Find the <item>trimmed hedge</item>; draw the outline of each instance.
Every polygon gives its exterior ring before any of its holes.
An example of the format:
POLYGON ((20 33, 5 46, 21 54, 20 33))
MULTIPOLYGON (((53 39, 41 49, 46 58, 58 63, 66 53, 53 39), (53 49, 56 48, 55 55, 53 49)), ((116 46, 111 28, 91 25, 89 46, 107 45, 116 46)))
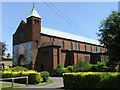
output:
MULTIPOLYGON (((28 83, 30 84, 34 84, 39 83, 41 78, 40 73, 37 72, 32 70, 27 70, 29 71, 21 71, 17 72, 9 71, 3 71, 2 74, 2 78, 6 78, 17 77, 28 76, 28 83)), ((24 79, 18 79, 14 81, 24 83, 27 81, 24 79)))
POLYGON ((78 73, 65 73, 63 74, 64 88, 70 89, 77 88, 120 88, 120 73, 116 72, 80 72, 78 73))

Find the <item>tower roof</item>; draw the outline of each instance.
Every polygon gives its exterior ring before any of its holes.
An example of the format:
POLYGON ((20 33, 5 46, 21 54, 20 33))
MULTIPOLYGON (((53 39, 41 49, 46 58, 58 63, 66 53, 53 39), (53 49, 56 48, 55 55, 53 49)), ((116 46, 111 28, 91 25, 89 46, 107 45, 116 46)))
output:
POLYGON ((33 8, 27 18, 28 18, 32 16, 36 17, 41 18, 35 9, 36 8, 33 8))

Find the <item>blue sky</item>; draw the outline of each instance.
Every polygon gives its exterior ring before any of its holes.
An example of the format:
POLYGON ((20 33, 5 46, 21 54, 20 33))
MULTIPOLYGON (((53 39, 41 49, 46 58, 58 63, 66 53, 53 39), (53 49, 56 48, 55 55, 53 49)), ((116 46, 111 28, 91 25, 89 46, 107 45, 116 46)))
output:
MULTIPOLYGON (((59 30, 65 32, 74 34, 97 40, 98 38, 96 34, 97 33, 99 29, 98 28, 100 24, 100 20, 101 21, 107 17, 111 12, 113 10, 118 10, 118 2, 35 2, 35 8, 36 10, 42 18, 42 26, 47 27, 53 29, 59 30)), ((26 21, 26 18, 29 14, 32 9, 32 2, 3 2, 2 5, 2 41, 5 41, 8 46, 8 51, 7 49, 6 53, 10 52, 12 55, 12 45, 13 41, 12 36, 15 32, 18 26, 21 21, 22 20, 26 21)))

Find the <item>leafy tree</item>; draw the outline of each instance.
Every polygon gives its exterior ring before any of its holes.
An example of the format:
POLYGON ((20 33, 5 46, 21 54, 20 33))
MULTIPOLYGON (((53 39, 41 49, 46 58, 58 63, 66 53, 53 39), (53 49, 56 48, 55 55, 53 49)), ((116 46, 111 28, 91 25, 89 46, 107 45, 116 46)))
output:
POLYGON ((97 33, 99 38, 99 40, 104 47, 107 48, 107 52, 109 55, 110 61, 109 59, 109 64, 114 65, 112 66, 116 66, 117 62, 119 62, 120 60, 120 13, 119 13, 116 11, 112 11, 112 15, 111 13, 106 19, 102 21, 100 26, 99 29, 99 33, 97 33))
POLYGON ((5 42, 1 42, 0 40, 0 54, 1 52, 3 56, 4 55, 6 50, 7 50, 7 46, 5 42))

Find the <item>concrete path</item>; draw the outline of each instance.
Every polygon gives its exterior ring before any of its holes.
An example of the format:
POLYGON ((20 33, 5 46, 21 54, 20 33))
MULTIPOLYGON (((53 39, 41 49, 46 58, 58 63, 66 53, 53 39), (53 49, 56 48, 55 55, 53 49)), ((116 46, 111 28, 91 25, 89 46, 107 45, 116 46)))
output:
POLYGON ((64 87, 63 82, 63 77, 50 77, 48 78, 54 82, 44 86, 42 86, 30 85, 27 87, 32 88, 60 88, 64 87))

